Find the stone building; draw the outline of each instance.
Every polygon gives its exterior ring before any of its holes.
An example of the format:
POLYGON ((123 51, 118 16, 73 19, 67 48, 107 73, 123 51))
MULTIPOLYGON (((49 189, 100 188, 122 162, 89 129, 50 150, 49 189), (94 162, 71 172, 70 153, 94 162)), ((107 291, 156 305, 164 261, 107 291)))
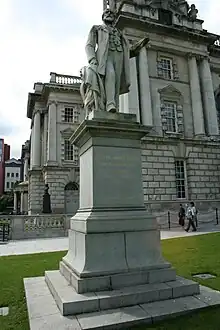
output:
POLYGON ((15 183, 19 183, 21 179, 21 167, 22 163, 21 160, 15 159, 16 158, 12 158, 8 160, 6 160, 4 165, 5 169, 5 176, 4 185, 5 183, 4 190, 5 192, 9 192, 13 190, 15 183))
MULTIPOLYGON (((146 206, 152 211, 160 211, 177 207, 179 203, 194 200, 199 208, 207 209, 218 206, 220 201, 220 155, 219 151, 220 77, 220 56, 219 37, 203 29, 203 21, 197 18, 197 9, 183 0, 157 1, 125 0, 121 1, 111 1, 111 5, 117 10, 117 25, 123 30, 131 45, 146 36, 149 40, 147 47, 142 49, 138 56, 130 59, 131 79, 131 86, 129 94, 121 96, 120 105, 122 112, 135 113, 139 122, 151 128, 150 134, 142 140, 143 155, 143 184, 146 206)), ((84 117, 79 90, 80 79, 76 77, 60 76, 52 73, 50 84, 35 83, 35 92, 29 94, 28 107, 28 117, 32 120, 31 147, 31 162, 29 174, 29 213, 40 212, 44 185, 46 181, 50 187, 53 212, 72 212, 77 205, 79 169, 77 149, 69 144, 68 139, 75 128, 84 117)), ((108 6, 108 1, 104 1, 104 5, 108 6)))
POLYGON ((51 73, 51 78, 49 83, 36 83, 34 86, 34 92, 28 95, 27 117, 31 119, 30 157, 29 178, 29 184, 28 205, 29 214, 34 214, 42 212, 42 206, 44 187, 46 183, 49 185, 51 197, 51 205, 53 213, 62 213, 73 214, 77 210, 79 201, 79 175, 78 150, 70 145, 69 138, 77 126, 84 116, 82 106, 82 101, 79 93, 80 79, 76 77, 67 76, 51 73))

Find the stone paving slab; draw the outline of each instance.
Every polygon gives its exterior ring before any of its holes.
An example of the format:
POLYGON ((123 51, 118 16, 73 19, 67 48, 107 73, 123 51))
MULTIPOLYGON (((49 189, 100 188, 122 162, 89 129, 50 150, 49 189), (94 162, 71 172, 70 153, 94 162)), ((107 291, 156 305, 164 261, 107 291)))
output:
POLYGON ((153 302, 129 307, 102 311, 97 312, 65 317, 61 315, 57 306, 54 302, 54 299, 47 286, 43 276, 39 278, 31 279, 24 279, 25 288, 30 326, 30 330, 52 330, 56 329, 69 330, 92 330, 99 329, 106 330, 129 329, 129 328, 140 324, 153 323, 160 320, 197 311, 212 306, 220 305, 220 292, 201 286, 201 293, 197 295, 192 296, 153 302), (38 292, 38 286, 42 289, 38 292), (44 295, 42 295, 42 290, 44 290, 44 295))

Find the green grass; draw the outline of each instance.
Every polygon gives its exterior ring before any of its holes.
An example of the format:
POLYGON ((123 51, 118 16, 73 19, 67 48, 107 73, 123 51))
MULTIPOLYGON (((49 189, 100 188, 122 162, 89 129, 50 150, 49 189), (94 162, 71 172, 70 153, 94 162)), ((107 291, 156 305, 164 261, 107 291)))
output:
MULTIPOLYGON (((23 277, 43 276, 45 270, 49 270, 58 269, 58 263, 65 254, 64 252, 46 253, 30 255, 18 256, 0 257, 0 307, 9 306, 10 310, 9 316, 5 317, 0 317, 0 330, 29 330, 27 312, 24 292, 23 281, 23 277)), ((178 274, 187 278, 191 279, 193 274, 207 272, 217 275, 217 278, 206 280, 198 280, 202 284, 208 286, 214 289, 220 290, 220 233, 162 241, 163 252, 166 259, 171 262, 176 269, 178 274)), ((220 330, 220 308, 216 308, 203 311, 199 313, 177 318, 148 327, 136 328, 143 330, 147 329, 170 330, 220 330)))

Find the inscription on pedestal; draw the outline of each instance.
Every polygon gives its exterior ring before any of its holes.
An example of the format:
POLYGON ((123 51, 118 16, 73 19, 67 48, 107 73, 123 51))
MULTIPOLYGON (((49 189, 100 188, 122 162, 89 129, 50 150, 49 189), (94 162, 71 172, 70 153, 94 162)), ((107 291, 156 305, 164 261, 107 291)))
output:
POLYGON ((128 148, 106 148, 100 147, 97 157, 96 172, 98 176, 96 179, 99 182, 98 187, 98 197, 102 204, 112 203, 115 205, 119 204, 119 202, 121 206, 123 200, 123 205, 131 205, 140 204, 143 197, 142 190, 141 174, 140 159, 140 154, 139 150, 128 148))

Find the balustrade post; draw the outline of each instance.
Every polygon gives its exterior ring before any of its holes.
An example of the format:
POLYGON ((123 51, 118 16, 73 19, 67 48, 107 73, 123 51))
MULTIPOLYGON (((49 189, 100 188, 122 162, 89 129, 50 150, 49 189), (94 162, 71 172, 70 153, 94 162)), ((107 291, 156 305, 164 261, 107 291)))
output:
POLYGON ((169 231, 171 228, 171 222, 170 211, 168 211, 168 223, 169 231))
POLYGON ((218 210, 218 208, 216 208, 216 225, 220 224, 219 223, 218 210))

